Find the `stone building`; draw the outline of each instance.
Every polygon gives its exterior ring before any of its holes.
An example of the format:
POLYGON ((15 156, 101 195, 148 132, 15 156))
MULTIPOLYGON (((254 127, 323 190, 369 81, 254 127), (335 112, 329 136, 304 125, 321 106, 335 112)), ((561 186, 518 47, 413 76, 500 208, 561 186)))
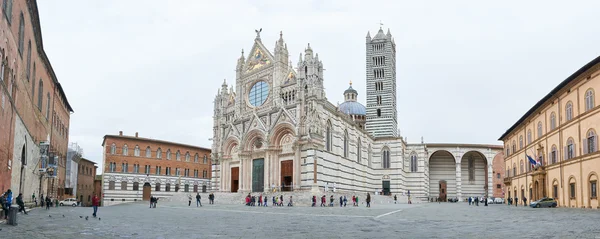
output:
POLYGON ((120 130, 119 135, 105 135, 102 145, 104 147, 103 154, 102 196, 103 206, 149 199, 151 194, 158 197, 169 196, 176 192, 207 192, 210 186, 211 168, 210 149, 178 143, 139 137, 137 131, 134 136, 125 136, 120 130))
POLYGON ((0 190, 4 191, 10 188, 15 192, 21 192, 28 197, 34 193, 48 195, 61 199, 64 192, 65 169, 70 115, 73 111, 60 84, 44 50, 42 40, 40 20, 38 13, 36 0, 5 0, 2 4, 0 23, 0 61, 0 164, 0 190), (41 156, 41 145, 50 145, 41 156))
MULTIPOLYGON (((102 175, 96 175, 94 181, 94 193, 91 195, 96 195, 100 198, 104 197, 103 196, 102 191, 102 175)), ((100 206, 104 205, 103 204, 101 199, 100 202, 100 206)))
POLYGON ((503 140, 506 152, 505 165, 505 171, 506 177, 504 181, 506 198, 527 198, 529 202, 545 197, 556 198, 558 206, 565 207, 598 208, 598 173, 600 173, 600 152, 598 148, 598 130, 600 130, 600 108, 595 95, 596 91, 600 90, 600 57, 597 57, 563 81, 539 101, 502 135, 499 140, 503 140), (532 158, 534 164, 528 160, 528 156, 532 158))
POLYGON ((356 192, 407 193, 424 199, 435 198, 459 198, 492 194, 492 159, 502 152, 502 146, 467 144, 427 144, 423 142, 410 143, 399 135, 397 127, 396 76, 396 46, 389 29, 386 34, 381 28, 373 38, 368 33, 366 40, 366 107, 357 101, 360 93, 350 85, 343 93, 344 102, 338 106, 331 104, 323 87, 324 78, 322 62, 309 43, 299 58, 295 67, 291 64, 287 46, 281 33, 272 53, 264 46, 259 30, 247 57, 243 53, 237 61, 235 81, 235 88, 224 82, 214 101, 214 120, 212 153, 214 159, 212 184, 215 190, 229 192, 258 192, 274 190, 291 191, 333 189, 356 192))
MULTIPOLYGON (((95 192, 94 184, 96 173, 97 166, 95 162, 88 160, 82 157, 77 165, 77 174, 76 197, 82 206, 91 206, 92 201, 91 200, 95 192)), ((101 195, 98 195, 99 198, 101 195)))

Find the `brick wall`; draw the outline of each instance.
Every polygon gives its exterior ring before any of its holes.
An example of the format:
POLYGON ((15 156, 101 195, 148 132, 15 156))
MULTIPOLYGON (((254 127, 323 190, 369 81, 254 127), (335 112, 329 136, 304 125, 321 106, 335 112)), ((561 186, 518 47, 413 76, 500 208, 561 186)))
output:
POLYGON ((95 163, 84 159, 82 159, 78 165, 77 176, 77 183, 76 188, 77 186, 76 195, 77 199, 81 202, 83 206, 91 206, 91 198, 93 197, 95 184, 94 183, 96 172, 96 168, 95 163))
POLYGON ((493 196, 496 197, 504 197, 503 194, 504 183, 503 181, 505 176, 504 161, 504 154, 505 153, 501 152, 497 154, 496 154, 493 160, 493 196), (498 174, 500 174, 500 176, 498 179, 498 174), (498 185, 500 185, 500 188, 498 188, 498 185))

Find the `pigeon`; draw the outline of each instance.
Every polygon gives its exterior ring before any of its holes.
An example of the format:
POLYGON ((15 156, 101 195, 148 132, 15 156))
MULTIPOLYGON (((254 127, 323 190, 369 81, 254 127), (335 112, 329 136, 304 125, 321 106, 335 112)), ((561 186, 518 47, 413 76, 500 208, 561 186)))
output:
POLYGON ((64 219, 65 216, 66 215, 62 215, 64 219))
POLYGON ((101 220, 101 218, 97 218, 100 220, 101 220))
POLYGON ((48 216, 51 217, 51 215, 48 216))
POLYGON ((86 215, 85 220, 88 220, 88 216, 87 217, 86 215))

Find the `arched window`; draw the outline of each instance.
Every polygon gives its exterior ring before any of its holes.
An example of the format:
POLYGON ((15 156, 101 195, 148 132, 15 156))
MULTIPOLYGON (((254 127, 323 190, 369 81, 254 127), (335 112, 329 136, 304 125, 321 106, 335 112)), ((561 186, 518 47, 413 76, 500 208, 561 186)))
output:
POLYGON ((190 160, 190 156, 189 152, 186 152, 185 159, 186 162, 189 162, 190 160))
POLYGON ((194 162, 197 163, 198 163, 199 159, 199 155, 196 153, 194 157, 194 162))
POLYGON ((523 147, 523 136, 521 136, 523 135, 519 136, 519 149, 522 149, 523 147))
POLYGON ((133 185, 133 191, 138 191, 139 189, 139 183, 138 182, 134 182, 133 185))
POLYGON ((597 143, 598 142, 596 132, 595 134, 594 130, 590 130, 587 134, 587 139, 586 137, 585 141, 588 141, 584 143, 585 150, 584 148, 584 153, 593 153, 597 151, 598 150, 597 143))
POLYGON ((166 183, 165 187, 165 191, 168 192, 170 191, 170 183, 166 183))
POLYGON ((565 151, 565 157, 566 159, 570 159, 575 157, 575 147, 574 142, 572 138, 569 138, 567 141, 567 145, 565 151))
POLYGON ((556 115, 553 111, 550 116, 550 126, 551 130, 554 130, 556 127, 556 115))
POLYGON ((167 160, 171 160, 171 152, 169 148, 166 153, 166 158, 167 160))
POLYGON ((524 169, 524 163, 522 159, 520 162, 520 173, 524 173, 525 172, 524 169))
POLYGON ((115 181, 109 181, 109 188, 107 189, 111 190, 115 190, 115 181))
POLYGON ((380 117, 381 117, 381 109, 377 109, 377 116, 380 117))
POLYGON ((31 40, 29 40, 28 43, 27 61, 27 65, 26 70, 27 70, 26 75, 26 77, 28 81, 30 80, 31 64, 31 40))
POLYGON ((45 116, 47 120, 49 118, 50 108, 50 95, 51 94, 47 93, 47 97, 46 97, 47 99, 46 110, 46 114, 45 116))
POLYGON ((418 171, 418 167, 417 154, 414 152, 413 152, 410 157, 411 161, 410 162, 410 168, 411 172, 416 172, 418 171))
POLYGON ((527 132, 527 143, 528 145, 531 144, 532 140, 532 134, 530 129, 528 129, 527 132))
POLYGON ((116 154, 116 145, 113 143, 111 146, 110 152, 112 155, 116 154))
POLYGON ((180 153, 179 149, 176 153, 176 160, 179 161, 180 161, 180 153))
POLYGON ((591 88, 585 94, 585 103, 586 111, 588 111, 594 108, 594 93, 591 88))
POLYGON ((146 148, 146 156, 147 158, 151 158, 151 150, 149 146, 146 148))
POLYGON ((42 109, 43 93, 43 83, 41 79, 40 78, 38 85, 38 100, 37 104, 38 108, 41 112, 42 109))
POLYGON ((207 159, 207 155, 204 155, 203 158, 203 164, 207 164, 208 163, 207 159))
POLYGON ((568 121, 572 120, 573 116, 573 109, 572 102, 568 101, 570 102, 567 102, 565 109, 566 119, 568 121))
POLYGON ((537 129, 537 137, 538 139, 542 137, 543 133, 542 122, 540 122, 542 121, 538 122, 537 129))
POLYGON ((124 156, 128 156, 128 147, 126 144, 123 146, 122 153, 124 156))
POLYGON ((331 122, 329 121, 327 122, 326 131, 326 150, 330 152, 332 151, 332 129, 331 122))
POLYGON ((160 191, 161 187, 161 184, 160 183, 156 183, 155 187, 155 191, 158 191, 156 192, 160 191))
POLYGON ((122 181, 121 184, 121 190, 127 190, 127 181, 122 181))
POLYGON ((515 140, 513 140, 512 145, 512 153, 514 154, 516 151, 516 144, 515 140))
POLYGON ((343 156, 346 158, 348 158, 348 154, 349 144, 348 134, 347 129, 344 133, 343 146, 343 156))
POLYGON ((18 48, 19 52, 21 55, 22 56, 24 48, 24 27, 25 29, 24 22, 24 16, 22 12, 20 15, 19 32, 19 37, 18 48))
POLYGON ((557 150, 556 145, 553 145, 551 149, 550 159, 552 164, 556 163, 557 161, 557 150))
POLYGON ((360 163, 361 161, 361 150, 362 152, 361 143, 361 139, 359 138, 357 138, 357 162, 360 163))
POLYGON ((134 156, 140 156, 140 149, 138 145, 136 145, 134 149, 134 156))
POLYGON ((513 163, 513 176, 516 176, 517 174, 517 170, 516 163, 513 163))
POLYGON ((156 157, 159 159, 163 158, 162 157, 162 152, 161 148, 158 148, 156 153, 156 157))
POLYGON ((387 147, 383 149, 382 154, 382 168, 390 168, 390 152, 388 148, 387 147))

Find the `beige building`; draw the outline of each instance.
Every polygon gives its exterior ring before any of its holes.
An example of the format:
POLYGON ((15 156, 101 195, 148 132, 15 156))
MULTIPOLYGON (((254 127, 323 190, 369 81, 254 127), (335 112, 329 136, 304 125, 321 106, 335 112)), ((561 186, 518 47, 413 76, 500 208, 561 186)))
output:
POLYGON ((521 204, 525 195, 528 203, 543 197, 551 197, 556 199, 559 207, 599 208, 598 197, 598 173, 600 173, 600 152, 598 148, 598 130, 600 130, 600 108, 595 96, 596 91, 600 91, 600 57, 597 57, 562 82, 534 106, 499 138, 504 142, 506 154, 505 160, 506 177, 504 181, 505 199, 518 197, 521 204), (527 155, 539 161, 541 166, 532 168, 528 160, 527 155))

